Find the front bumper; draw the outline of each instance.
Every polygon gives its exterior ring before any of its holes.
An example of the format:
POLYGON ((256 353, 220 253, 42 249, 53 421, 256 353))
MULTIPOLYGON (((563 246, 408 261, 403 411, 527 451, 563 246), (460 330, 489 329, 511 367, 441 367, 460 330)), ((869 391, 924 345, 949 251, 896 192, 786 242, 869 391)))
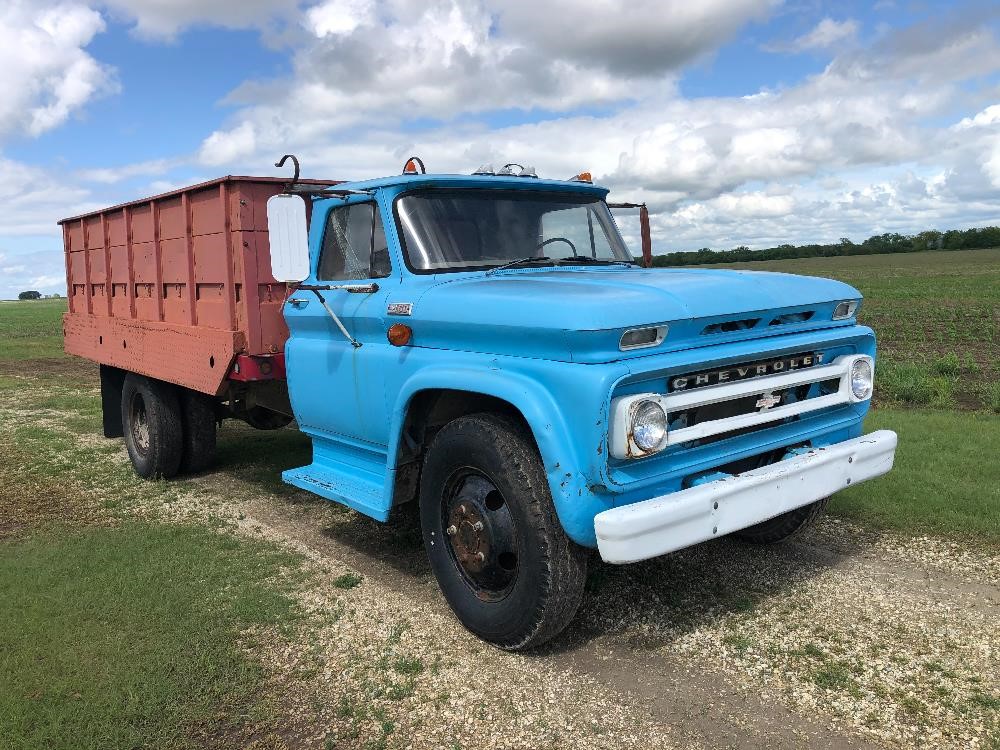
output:
POLYGON ((743 529, 826 497, 848 486, 883 475, 892 468, 897 440, 896 432, 881 430, 867 435, 807 452, 752 471, 711 481, 662 496, 601 512, 594 519, 598 547, 603 559, 611 563, 627 563, 652 558, 743 529))

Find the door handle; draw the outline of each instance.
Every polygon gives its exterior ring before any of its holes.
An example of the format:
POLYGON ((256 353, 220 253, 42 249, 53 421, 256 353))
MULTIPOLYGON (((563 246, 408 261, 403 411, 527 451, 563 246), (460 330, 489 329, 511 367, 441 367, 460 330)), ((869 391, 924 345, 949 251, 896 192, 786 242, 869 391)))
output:
POLYGON ((300 298, 288 298, 288 303, 299 309, 303 308, 309 304, 310 299, 300 298))

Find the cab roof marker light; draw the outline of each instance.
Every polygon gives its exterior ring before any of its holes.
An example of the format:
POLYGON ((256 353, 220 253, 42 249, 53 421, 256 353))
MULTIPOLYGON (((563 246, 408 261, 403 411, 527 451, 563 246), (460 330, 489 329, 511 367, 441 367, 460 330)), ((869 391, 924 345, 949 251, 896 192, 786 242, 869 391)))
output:
POLYGON ((570 181, 592 183, 592 174, 588 171, 582 171, 570 179, 570 181))
POLYGON ((405 163, 402 174, 405 175, 409 175, 426 174, 426 169, 422 160, 417 156, 411 156, 405 163))
POLYGON ((835 308, 832 318, 834 320, 841 320, 851 318, 857 311, 859 304, 859 300, 847 300, 838 303, 835 308))

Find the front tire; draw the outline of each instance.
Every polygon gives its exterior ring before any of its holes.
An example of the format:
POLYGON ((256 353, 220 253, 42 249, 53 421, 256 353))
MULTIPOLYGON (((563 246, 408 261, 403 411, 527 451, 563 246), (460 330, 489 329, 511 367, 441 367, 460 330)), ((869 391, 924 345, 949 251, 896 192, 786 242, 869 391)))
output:
POLYGON ((183 450, 183 434, 181 410, 176 388, 164 382, 129 373, 123 382, 121 408, 124 439, 129 456, 136 473, 143 478, 169 478, 177 474, 181 462, 183 450))
POLYGON ((763 522, 734 533, 734 536, 755 544, 772 544, 784 542, 799 534, 815 522, 822 513, 829 501, 829 497, 820 500, 785 513, 763 522))
POLYGON ((583 595, 587 553, 567 537, 557 517, 537 449, 527 432, 512 420, 493 414, 479 414, 455 419, 437 433, 424 458, 419 501, 422 533, 429 560, 445 599, 465 627, 481 638, 505 650, 521 650, 537 646, 559 634, 574 617, 583 595))

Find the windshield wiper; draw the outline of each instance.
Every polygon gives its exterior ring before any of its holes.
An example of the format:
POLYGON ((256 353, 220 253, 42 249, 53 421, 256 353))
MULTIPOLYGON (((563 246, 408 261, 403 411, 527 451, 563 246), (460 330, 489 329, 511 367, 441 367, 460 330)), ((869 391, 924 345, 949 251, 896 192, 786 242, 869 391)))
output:
POLYGON ((617 265, 634 266, 635 262, 616 259, 602 259, 585 256, 571 256, 573 257, 561 258, 557 261, 559 265, 566 264, 572 264, 581 265, 585 264, 604 265, 617 265))
POLYGON ((527 256, 527 257, 516 259, 492 268, 486 272, 487 275, 506 269, 513 268, 518 266, 536 262, 547 262, 552 260, 552 258, 545 256, 527 256))

